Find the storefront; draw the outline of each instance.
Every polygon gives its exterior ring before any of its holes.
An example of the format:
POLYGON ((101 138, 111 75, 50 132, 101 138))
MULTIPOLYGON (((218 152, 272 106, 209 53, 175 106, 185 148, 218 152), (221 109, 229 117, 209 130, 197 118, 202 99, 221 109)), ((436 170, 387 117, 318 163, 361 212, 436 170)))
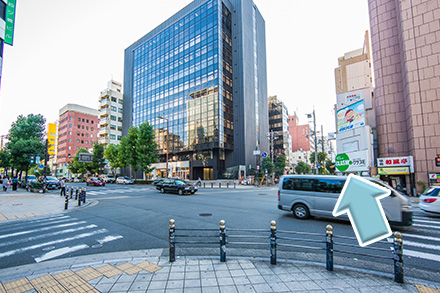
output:
POLYGON ((377 159, 378 175, 380 175, 380 179, 386 182, 391 186, 397 190, 405 194, 411 195, 411 194, 415 195, 414 172, 413 159, 412 155, 407 157, 402 157, 380 158, 377 159))
MULTIPOLYGON (((190 167, 189 161, 182 161, 180 162, 168 162, 168 174, 170 178, 190 179, 189 178, 190 170, 189 165, 190 167)), ((166 171, 166 163, 158 163, 156 164, 152 164, 152 167, 155 168, 152 172, 152 177, 155 178, 163 178, 167 176, 166 171)))

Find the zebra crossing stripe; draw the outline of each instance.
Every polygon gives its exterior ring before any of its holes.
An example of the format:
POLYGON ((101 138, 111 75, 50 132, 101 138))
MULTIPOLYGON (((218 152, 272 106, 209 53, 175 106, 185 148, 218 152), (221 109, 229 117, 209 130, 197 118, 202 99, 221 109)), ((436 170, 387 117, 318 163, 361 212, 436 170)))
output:
POLYGON ((427 240, 435 241, 440 242, 440 238, 428 236, 412 234, 403 234, 404 244, 406 241, 405 239, 406 237, 415 238, 427 240))
POLYGON ((39 257, 34 258, 34 260, 38 263, 47 260, 63 255, 80 250, 87 248, 89 248, 89 246, 84 244, 82 245, 80 245, 72 247, 66 247, 50 251, 51 252, 46 253, 39 257))
POLYGON ((102 244, 113 241, 119 239, 123 238, 123 236, 117 235, 110 235, 112 236, 107 236, 103 239, 97 240, 98 243, 102 244))
POLYGON ((436 261, 440 262, 440 255, 436 254, 433 254, 416 251, 405 249, 404 251, 404 255, 413 257, 422 258, 427 260, 436 261))
POLYGON ((405 240, 404 243, 405 246, 412 246, 416 247, 425 248, 431 250, 439 250, 440 252, 440 247, 439 245, 435 245, 427 244, 416 242, 405 240))
POLYGON ((77 222, 69 223, 48 227, 32 230, 23 231, 9 234, 4 235, 0 235, 0 239, 9 238, 7 237, 21 236, 27 234, 38 232, 40 232, 50 230, 56 228, 63 228, 77 225, 86 223, 86 221, 81 221, 77 222))
POLYGON ((6 257, 9 256, 27 251, 43 247, 61 243, 79 239, 84 238, 103 233, 107 232, 109 231, 105 229, 101 229, 93 232, 80 234, 73 237, 51 241, 30 246, 18 249, 12 250, 6 252, 0 253, 0 258, 6 257))

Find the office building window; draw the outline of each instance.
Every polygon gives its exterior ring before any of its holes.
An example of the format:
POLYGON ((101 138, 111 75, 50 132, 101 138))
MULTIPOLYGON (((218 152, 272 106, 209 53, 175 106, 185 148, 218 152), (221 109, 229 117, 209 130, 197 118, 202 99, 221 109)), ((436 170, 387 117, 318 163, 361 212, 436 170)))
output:
POLYGON ((116 116, 111 115, 110 118, 112 121, 116 121, 116 116))
POLYGON ((111 97, 111 101, 113 102, 117 102, 117 98, 113 97, 111 97))

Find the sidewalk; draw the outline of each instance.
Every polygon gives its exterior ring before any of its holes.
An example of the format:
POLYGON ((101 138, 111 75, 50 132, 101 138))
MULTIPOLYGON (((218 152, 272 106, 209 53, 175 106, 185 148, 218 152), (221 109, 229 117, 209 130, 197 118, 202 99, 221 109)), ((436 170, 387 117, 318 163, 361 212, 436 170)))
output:
MULTIPOLYGON (((128 251, 115 253, 97 254, 48 261, 0 270, 0 293, 11 292, 311 292, 403 292, 440 292, 440 285, 421 281, 416 282, 406 279, 405 284, 399 284, 393 281, 391 277, 358 270, 356 271, 338 267, 332 272, 326 271, 324 264, 318 265, 297 261, 285 262, 279 261, 277 265, 270 265, 268 260, 245 258, 228 258, 226 263, 220 262, 218 258, 204 257, 178 257, 174 263, 168 262, 167 249, 128 251)), ((64 210, 64 197, 59 197, 59 190, 43 194, 20 191, 0 193, 0 220, 0 224, 7 225, 7 221, 28 216, 58 213, 64 210)), ((69 210, 80 209, 73 199, 69 204, 69 210)))

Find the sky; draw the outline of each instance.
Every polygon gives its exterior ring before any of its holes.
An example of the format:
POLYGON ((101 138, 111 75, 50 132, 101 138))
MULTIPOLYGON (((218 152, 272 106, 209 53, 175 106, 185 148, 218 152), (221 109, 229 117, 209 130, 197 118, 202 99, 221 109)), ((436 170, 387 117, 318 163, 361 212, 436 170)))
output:
MULTIPOLYGON (((79 0, 75 1, 59 0, 17 0, 14 39, 13 47, 5 44, 0 93, 0 135, 5 135, 19 115, 42 114, 48 122, 55 122, 58 118, 60 109, 68 103, 72 103, 98 109, 100 92, 107 87, 107 82, 112 78, 123 83, 124 50, 133 43, 192 1, 190 0, 79 0)), ((334 71, 338 64, 337 59, 346 53, 363 47, 365 30, 369 30, 368 3, 364 0, 326 0, 304 1, 282 0, 253 0, 265 20, 266 28, 267 72, 268 96, 275 95, 286 104, 290 115, 297 113, 300 124, 307 124, 306 114, 315 110, 317 127, 324 126, 324 134, 335 131, 334 114, 333 108, 336 101, 334 71)))

